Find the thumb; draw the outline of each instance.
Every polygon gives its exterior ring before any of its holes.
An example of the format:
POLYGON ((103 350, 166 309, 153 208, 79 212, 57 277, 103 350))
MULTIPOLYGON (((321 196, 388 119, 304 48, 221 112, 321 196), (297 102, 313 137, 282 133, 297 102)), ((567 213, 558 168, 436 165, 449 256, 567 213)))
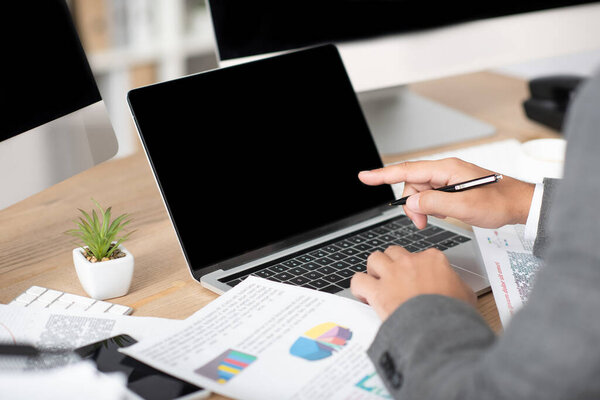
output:
POLYGON ((405 206, 412 212, 421 214, 447 216, 463 220, 469 213, 468 204, 465 200, 463 193, 450 193, 432 190, 427 190, 413 195, 408 198, 405 206))
POLYGON ((415 213, 424 214, 420 207, 420 199, 421 193, 417 193, 408 197, 406 201, 405 206, 407 208, 411 211, 415 213))

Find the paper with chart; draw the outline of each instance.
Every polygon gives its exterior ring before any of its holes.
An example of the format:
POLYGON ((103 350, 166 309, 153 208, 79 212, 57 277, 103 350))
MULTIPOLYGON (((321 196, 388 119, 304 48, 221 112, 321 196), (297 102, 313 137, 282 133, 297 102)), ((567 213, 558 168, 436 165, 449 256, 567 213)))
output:
POLYGON ((148 339, 121 351, 163 371, 223 395, 243 399, 346 399, 350 400, 390 398, 365 352, 380 326, 380 321, 370 307, 356 301, 309 289, 282 284, 254 277, 250 277, 187 319, 182 327, 159 337, 148 339))
POLYGON ((532 253, 533 241, 524 238, 524 225, 508 225, 498 229, 485 229, 474 227, 473 228, 486 269, 495 300, 503 326, 506 326, 511 317, 527 300, 530 291, 533 286, 535 276, 541 265, 541 260, 532 253))
MULTIPOLYGON (((146 337, 179 326, 184 321, 149 317, 140 317, 100 314, 80 313, 65 311, 53 311, 41 309, 30 309, 16 305, 0 305, 0 343, 19 344, 32 344, 39 348, 66 349, 82 346, 120 334, 128 334, 137 340, 142 340, 146 337)), ((0 369, 19 369, 23 370, 43 368, 68 363, 62 358, 70 355, 44 357, 38 360, 31 360, 21 359, 18 366, 15 361, 4 357, 0 361, 0 369)))

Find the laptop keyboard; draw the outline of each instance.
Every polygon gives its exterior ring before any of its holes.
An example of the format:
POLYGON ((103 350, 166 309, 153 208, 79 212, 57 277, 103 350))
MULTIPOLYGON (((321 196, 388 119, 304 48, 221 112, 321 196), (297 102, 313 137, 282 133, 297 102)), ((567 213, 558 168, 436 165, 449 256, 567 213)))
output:
POLYGON ((399 245, 411 252, 417 252, 433 247, 443 251, 472 239, 430 224, 423 230, 417 229, 405 215, 395 218, 333 240, 302 252, 289 255, 283 258, 219 280, 233 287, 250 275, 264 278, 274 281, 313 289, 330 293, 336 293, 350 287, 351 277, 357 272, 366 272, 366 260, 371 253, 378 250, 383 251, 391 245, 399 245))

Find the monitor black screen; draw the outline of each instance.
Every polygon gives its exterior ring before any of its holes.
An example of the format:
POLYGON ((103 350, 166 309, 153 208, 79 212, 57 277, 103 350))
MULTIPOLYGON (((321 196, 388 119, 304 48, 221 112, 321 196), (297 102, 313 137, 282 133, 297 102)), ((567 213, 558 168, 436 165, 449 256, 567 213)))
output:
POLYGON ((346 41, 430 28, 462 22, 553 8, 595 2, 576 0, 497 0, 476 2, 470 1, 435 2, 398 0, 261 0, 249 1, 227 0, 209 0, 211 14, 217 41, 220 60, 224 60, 300 48, 313 45, 334 42, 338 43, 346 41))
POLYGON ((0 109, 2 113, 0 124, 0 141, 4 140, 100 101, 101 97, 81 45, 65 0, 37 0, 33 1, 9 1, 3 3, 0 18, 0 33, 3 54, 0 83, 0 109))
POLYGON ((337 50, 334 46, 325 46, 195 75, 130 91, 129 101, 139 130, 189 262, 193 270, 199 270, 235 256, 279 242, 384 204, 394 199, 390 186, 367 187, 356 178, 359 171, 383 166, 337 50))

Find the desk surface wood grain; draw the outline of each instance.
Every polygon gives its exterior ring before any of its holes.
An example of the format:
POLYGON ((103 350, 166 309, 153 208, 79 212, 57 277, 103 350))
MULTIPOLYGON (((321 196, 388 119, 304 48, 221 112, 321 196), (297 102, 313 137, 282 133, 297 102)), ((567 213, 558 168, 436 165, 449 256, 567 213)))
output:
MULTIPOLYGON (((37 285, 81 295, 85 295, 76 275, 71 258, 72 238, 63 233, 73 226, 78 208, 89 209, 93 206, 91 197, 103 205, 113 207, 113 214, 130 213, 134 220, 129 228, 136 231, 125 245, 135 256, 135 272, 129 294, 112 301, 134 307, 134 315, 184 319, 218 296, 192 279, 145 156, 141 153, 129 157, 106 162, 73 177, 0 212, 0 303, 7 303, 32 285, 37 285)), ((528 96, 526 83, 521 80, 488 72, 482 72, 414 84, 410 88, 420 94, 462 111, 498 127, 497 133, 493 137, 415 153, 383 157, 385 162, 509 138, 516 138, 522 141, 536 138, 557 136, 556 134, 526 119, 520 103, 528 96)), ((478 309, 494 331, 501 331, 501 326, 492 293, 480 296, 478 309)), ((191 177, 189 186, 193 191, 194 183, 191 177)), ((222 157, 227 158, 226 148, 222 157)))

